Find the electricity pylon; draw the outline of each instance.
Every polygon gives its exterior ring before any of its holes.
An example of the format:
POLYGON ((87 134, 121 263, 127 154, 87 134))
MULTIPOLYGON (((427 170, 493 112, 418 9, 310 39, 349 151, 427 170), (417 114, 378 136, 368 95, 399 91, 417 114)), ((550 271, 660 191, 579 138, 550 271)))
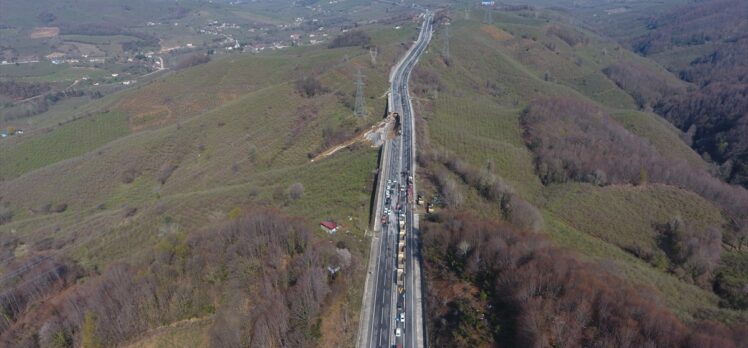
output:
POLYGON ((486 7, 485 10, 484 14, 484 18, 483 23, 488 25, 492 24, 493 21, 492 16, 492 12, 490 7, 486 7))
POLYGON ((363 76, 359 68, 356 75, 356 89, 355 106, 355 110, 354 112, 356 116, 361 117, 366 116, 365 104, 364 95, 364 87, 363 76))
POLYGON ((443 36, 443 41, 442 54, 443 58, 446 62, 450 60, 449 37, 449 26, 445 26, 443 36))

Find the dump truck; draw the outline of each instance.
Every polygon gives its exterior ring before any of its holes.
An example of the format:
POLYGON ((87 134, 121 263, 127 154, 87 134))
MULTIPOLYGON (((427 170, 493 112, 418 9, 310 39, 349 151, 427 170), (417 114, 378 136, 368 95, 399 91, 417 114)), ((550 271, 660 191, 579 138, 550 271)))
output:
POLYGON ((405 274, 404 269, 398 269, 397 272, 397 279, 398 293, 402 294, 405 291, 404 284, 405 277, 404 276, 405 274))

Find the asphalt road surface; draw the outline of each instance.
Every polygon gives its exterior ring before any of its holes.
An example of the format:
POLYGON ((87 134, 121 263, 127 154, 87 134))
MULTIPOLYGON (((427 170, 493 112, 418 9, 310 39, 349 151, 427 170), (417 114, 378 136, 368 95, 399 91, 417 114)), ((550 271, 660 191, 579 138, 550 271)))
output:
POLYGON ((385 198, 381 200, 387 223, 382 225, 378 240, 379 241, 375 272, 369 275, 373 293, 367 300, 372 301, 370 315, 361 325, 369 325, 365 331, 368 337, 364 337, 364 345, 368 347, 424 347, 422 311, 420 305, 420 265, 418 252, 418 230, 414 228, 416 220, 413 209, 416 191, 414 171, 415 149, 414 119, 408 89, 410 73, 430 41, 432 33, 432 13, 427 11, 423 15, 423 22, 417 40, 396 67, 391 80, 391 94, 393 111, 400 115, 400 134, 391 141, 382 171, 385 178, 385 198), (399 232, 399 220, 405 220, 405 259, 404 294, 398 291, 397 277, 399 232), (403 314, 405 321, 400 320, 403 314))

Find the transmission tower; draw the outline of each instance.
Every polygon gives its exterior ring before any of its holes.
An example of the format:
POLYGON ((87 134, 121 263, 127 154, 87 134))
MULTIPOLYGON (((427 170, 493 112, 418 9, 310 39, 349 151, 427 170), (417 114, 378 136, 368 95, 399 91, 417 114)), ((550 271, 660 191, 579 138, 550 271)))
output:
POLYGON ((378 54, 378 50, 376 46, 371 46, 373 47, 370 47, 369 51, 371 59, 371 63, 373 67, 374 66, 376 65, 376 59, 378 54))
POLYGON ((354 112, 356 116, 361 117, 366 116, 365 104, 364 95, 364 87, 363 76, 359 68, 356 75, 356 89, 355 106, 355 110, 354 112))
POLYGON ((492 24, 493 21, 492 16, 492 12, 490 7, 486 7, 484 14, 483 24, 488 24, 488 25, 492 24))
POLYGON ((465 20, 469 20, 470 18, 470 12, 469 5, 466 5, 465 9, 464 10, 464 14, 465 20))
POLYGON ((446 62, 450 60, 449 38, 449 27, 448 25, 444 27, 443 39, 443 43, 442 54, 443 58, 446 62))

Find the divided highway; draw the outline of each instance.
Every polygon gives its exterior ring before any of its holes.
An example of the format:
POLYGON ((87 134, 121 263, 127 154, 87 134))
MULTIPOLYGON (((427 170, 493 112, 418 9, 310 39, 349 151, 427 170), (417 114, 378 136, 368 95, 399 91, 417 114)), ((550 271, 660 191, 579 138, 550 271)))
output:
POLYGON ((359 332, 357 347, 424 347, 424 327, 421 289, 418 218, 414 210, 416 197, 415 166, 415 123, 408 88, 410 73, 431 40, 433 14, 427 10, 424 15, 418 38, 398 64, 394 67, 390 76, 391 89, 389 99, 389 111, 400 116, 398 134, 394 139, 387 140, 383 148, 382 162, 380 166, 380 180, 376 200, 375 235, 373 240, 359 332))

